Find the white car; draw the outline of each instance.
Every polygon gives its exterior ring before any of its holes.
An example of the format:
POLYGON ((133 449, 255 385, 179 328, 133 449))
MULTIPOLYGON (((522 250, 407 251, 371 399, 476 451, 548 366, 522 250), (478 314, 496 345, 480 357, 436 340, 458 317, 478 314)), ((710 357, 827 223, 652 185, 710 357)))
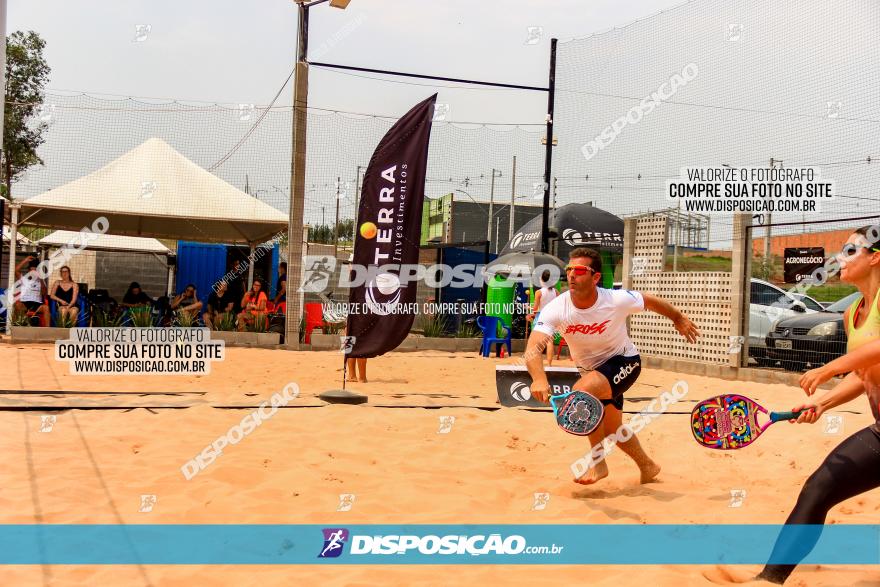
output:
POLYGON ((776 322, 781 319, 802 314, 813 313, 822 310, 812 309, 814 305, 822 307, 810 297, 809 302, 801 301, 795 296, 768 282, 758 279, 752 278, 750 288, 749 323, 748 329, 749 337, 749 356, 757 361, 759 365, 767 365, 770 361, 766 355, 766 337, 773 329, 776 322))

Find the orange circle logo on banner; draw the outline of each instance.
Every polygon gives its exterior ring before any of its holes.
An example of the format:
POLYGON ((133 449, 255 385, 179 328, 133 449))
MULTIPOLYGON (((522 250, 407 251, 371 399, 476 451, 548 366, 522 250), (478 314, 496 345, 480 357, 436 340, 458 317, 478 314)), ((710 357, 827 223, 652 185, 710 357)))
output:
POLYGON ((360 226, 360 232, 361 236, 367 239, 372 239, 376 237, 377 233, 377 227, 374 223, 370 222, 366 222, 360 226))

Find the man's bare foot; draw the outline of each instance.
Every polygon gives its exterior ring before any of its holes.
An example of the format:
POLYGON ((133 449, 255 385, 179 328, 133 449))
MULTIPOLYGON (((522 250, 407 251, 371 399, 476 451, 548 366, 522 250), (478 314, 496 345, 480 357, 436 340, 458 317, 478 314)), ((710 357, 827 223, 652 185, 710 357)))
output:
POLYGON ((606 464, 603 460, 594 465, 589 471, 579 478, 574 480, 576 483, 584 485, 591 485, 608 476, 609 472, 606 464))
POLYGON ((367 379, 364 377, 359 379, 359 382, 366 383, 367 383, 367 379))
POLYGON ((645 484, 651 482, 660 473, 661 467, 651 460, 650 462, 644 465, 640 466, 641 475, 640 478, 640 483, 645 484))
POLYGON ((356 382, 358 381, 357 378, 350 376, 347 379, 347 381, 352 382, 356 382))
POLYGON ((724 585, 733 584, 766 585, 775 584, 757 577, 760 569, 749 566, 716 566, 708 570, 702 572, 703 576, 712 583, 724 585))

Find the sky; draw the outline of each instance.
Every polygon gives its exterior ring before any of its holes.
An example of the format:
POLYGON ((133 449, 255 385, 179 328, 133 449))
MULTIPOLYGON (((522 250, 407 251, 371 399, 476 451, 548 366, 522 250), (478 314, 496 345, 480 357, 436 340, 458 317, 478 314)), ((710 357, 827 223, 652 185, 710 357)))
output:
MULTIPOLYGON (((799 213, 775 215, 775 222, 862 217, 878 211, 880 105, 877 101, 880 3, 870 0, 596 0, 353 0, 345 11, 322 4, 311 9, 310 60, 355 66, 535 86, 547 86, 550 38, 559 38, 553 176, 559 204, 588 201, 621 217, 674 207, 664 191, 684 167, 766 166, 771 158, 788 166, 821 167, 821 178, 834 181, 839 198, 812 219, 799 213), (690 64, 698 75, 636 123, 624 122, 633 108, 690 64), (614 124, 623 126, 610 143, 587 158, 582 148, 614 124)), ((162 138, 192 161, 285 212, 289 177, 291 84, 278 95, 293 67, 298 12, 292 0, 188 0, 112 1, 11 0, 7 30, 37 30, 47 42, 45 55, 53 70, 47 90, 59 106, 43 152, 47 165, 33 169, 17 188, 21 196, 35 195, 94 171, 152 136, 162 138), (56 97, 66 92, 226 105, 204 115, 190 111, 141 112, 141 103, 56 97), (238 120, 238 104, 268 105, 278 94, 277 107, 240 148, 235 147, 253 122, 238 120), (212 167, 226 152, 236 154, 219 167, 212 167)), ((311 66, 309 84, 309 107, 395 118, 435 92, 449 110, 432 131, 426 196, 433 197, 464 190, 469 198, 484 202, 492 197, 491 169, 503 173, 497 193, 527 203, 543 190, 544 151, 540 144, 547 108, 547 93, 450 84, 329 70, 311 66), (513 156, 517 157, 516 184, 512 186, 513 156), (477 127, 450 123, 485 123, 477 127)), ((307 221, 315 222, 336 206, 336 180, 357 186, 357 176, 391 121, 310 112, 306 207, 307 221)), ((713 220, 712 240, 728 242, 732 228, 728 217, 713 220)), ((341 217, 354 214, 354 198, 346 199, 341 217)))
MULTIPOLYGON (((10 0, 7 30, 36 30, 47 41, 45 55, 52 68, 49 90, 236 104, 240 103, 269 104, 291 71, 296 48, 297 10, 293 0, 85 0, 10 0), (150 25, 149 33, 136 42, 136 25, 150 25)), ((679 0, 590 0, 353 0, 345 11, 323 4, 310 9, 310 59, 364 67, 537 86, 547 85, 550 37, 562 39, 583 37, 640 19, 683 3, 679 0), (529 27, 541 27, 540 39, 530 41, 529 27)), ((389 84, 312 67, 310 78, 310 106, 398 117, 432 88, 398 84, 394 92, 382 92, 389 84)), ((543 122, 547 95, 539 92, 445 88, 439 100, 449 104, 448 120, 492 122, 543 122)), ((289 84, 276 103, 290 105, 293 93, 289 84)), ((396 78, 409 84, 415 80, 396 78)))

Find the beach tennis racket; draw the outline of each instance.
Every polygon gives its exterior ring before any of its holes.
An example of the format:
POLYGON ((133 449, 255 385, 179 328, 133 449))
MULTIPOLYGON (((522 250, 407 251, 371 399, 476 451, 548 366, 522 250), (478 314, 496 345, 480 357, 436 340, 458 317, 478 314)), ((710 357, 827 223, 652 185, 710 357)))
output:
POLYGON ((598 399, 588 393, 580 391, 573 391, 562 394, 550 396, 550 400, 558 426, 567 432, 574 435, 585 436, 590 434, 597 428, 603 417, 604 407, 598 399))
POLYGON ((692 431, 697 442, 708 448, 727 450, 740 449, 754 442, 768 427, 777 422, 797 418, 801 411, 791 412, 770 412, 749 398, 735 394, 726 394, 704 400, 695 406, 691 415, 692 431), (759 424, 757 416, 761 413, 767 415, 770 419, 763 424, 759 424))

